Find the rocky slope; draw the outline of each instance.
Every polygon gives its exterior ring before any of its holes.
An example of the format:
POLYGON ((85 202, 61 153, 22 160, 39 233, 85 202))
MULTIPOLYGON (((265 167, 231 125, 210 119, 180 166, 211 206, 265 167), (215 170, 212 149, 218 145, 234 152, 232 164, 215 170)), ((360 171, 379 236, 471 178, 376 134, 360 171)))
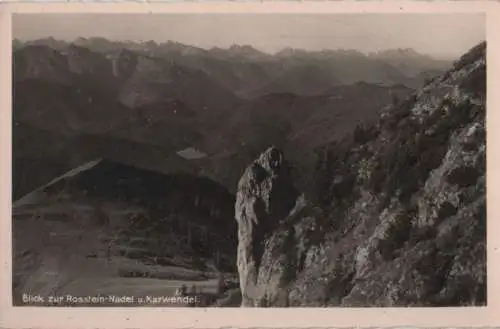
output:
POLYGON ((379 123, 370 129, 358 128, 352 137, 343 142, 333 143, 320 152, 317 164, 315 193, 296 197, 283 153, 274 148, 269 149, 247 168, 239 183, 235 207, 239 241, 238 264, 243 306, 277 307, 298 306, 449 306, 486 305, 485 101, 486 95, 486 80, 485 43, 474 48, 455 63, 453 68, 401 102, 387 109, 381 116, 379 123))

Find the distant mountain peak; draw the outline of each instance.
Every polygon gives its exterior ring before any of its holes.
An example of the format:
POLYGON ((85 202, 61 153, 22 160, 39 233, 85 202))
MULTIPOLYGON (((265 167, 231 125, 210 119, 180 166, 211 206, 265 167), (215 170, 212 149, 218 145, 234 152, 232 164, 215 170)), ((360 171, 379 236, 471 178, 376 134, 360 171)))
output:
POLYGON ((291 56, 295 55, 299 53, 303 53, 305 52, 304 50, 290 47, 285 47, 287 48, 284 48, 280 51, 276 53, 276 56, 280 57, 284 57, 291 56))
POLYGON ((85 43, 89 40, 83 37, 79 37, 77 38, 72 42, 75 44, 85 43))
POLYGON ((255 55, 260 56, 258 55, 263 55, 263 53, 252 46, 250 45, 243 45, 233 44, 227 49, 231 52, 235 54, 242 55, 246 55, 251 56, 255 55))
POLYGON ((158 43, 153 40, 150 40, 143 42, 143 44, 149 47, 157 47, 158 45, 158 43))
POLYGON ((415 49, 411 48, 396 48, 394 49, 389 49, 376 52, 370 54, 371 56, 376 57, 390 57, 397 58, 395 57, 417 58, 430 58, 430 56, 429 55, 425 55, 416 51, 415 49))
POLYGON ((245 45, 233 44, 228 48, 231 50, 237 50, 254 51, 258 51, 255 48, 250 45, 245 45))
POLYGON ((183 55, 203 55, 207 51, 203 49, 192 45, 187 45, 176 41, 170 40, 167 41, 162 43, 158 43, 156 47, 168 52, 177 52, 183 55))

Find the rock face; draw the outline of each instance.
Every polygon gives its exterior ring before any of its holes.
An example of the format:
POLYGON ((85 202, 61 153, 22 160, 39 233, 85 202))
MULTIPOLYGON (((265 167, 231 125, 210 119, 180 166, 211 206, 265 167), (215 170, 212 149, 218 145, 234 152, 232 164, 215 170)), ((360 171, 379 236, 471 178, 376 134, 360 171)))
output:
POLYGON ((322 167, 318 192, 324 201, 319 207, 292 191, 290 178, 280 174, 284 154, 274 149, 269 149, 247 169, 238 186, 236 216, 239 227, 238 267, 244 307, 337 306, 372 307, 411 306, 477 306, 486 304, 485 110, 486 46, 483 42, 455 63, 452 69, 400 103, 393 106, 382 115, 379 124, 371 130, 368 138, 357 137, 329 147, 328 154, 334 154, 322 167))
POLYGON ((261 298, 264 291, 260 291, 257 279, 265 246, 264 245, 267 235, 275 229, 292 208, 295 202, 296 193, 291 183, 287 170, 287 166, 282 152, 272 146, 267 150, 251 165, 246 170, 238 185, 238 191, 235 209, 236 219, 239 225, 238 232, 239 241, 238 250, 238 259, 237 263, 240 276, 240 285, 243 296, 242 303, 249 306, 261 298))

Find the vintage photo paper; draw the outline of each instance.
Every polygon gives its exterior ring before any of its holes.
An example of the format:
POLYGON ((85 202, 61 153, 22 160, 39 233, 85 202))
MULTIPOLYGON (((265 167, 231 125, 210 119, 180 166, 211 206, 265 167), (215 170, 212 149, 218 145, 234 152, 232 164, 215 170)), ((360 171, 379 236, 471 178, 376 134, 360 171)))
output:
POLYGON ((495 325, 499 286, 496 208, 497 146, 495 142, 498 99, 498 3, 466 2, 366 2, 107 4, 58 4, 12 3, 1 5, 1 80, 3 176, 2 192, 2 327, 211 327, 270 327, 421 326, 462 327, 495 325))

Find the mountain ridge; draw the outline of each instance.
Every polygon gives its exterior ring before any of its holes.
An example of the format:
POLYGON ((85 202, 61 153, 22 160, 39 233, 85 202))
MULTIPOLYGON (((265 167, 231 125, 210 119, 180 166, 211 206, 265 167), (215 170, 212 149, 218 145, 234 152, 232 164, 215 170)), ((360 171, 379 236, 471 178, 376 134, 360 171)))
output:
MULTIPOLYGON (((346 51, 338 53, 294 54, 276 66, 253 48, 235 46, 227 61, 174 42, 162 44, 147 42, 148 51, 115 47, 104 39, 91 39, 97 51, 84 47, 90 40, 81 38, 78 46, 61 46, 53 37, 41 42, 54 44, 55 49, 39 43, 14 51, 13 178, 13 210, 14 301, 18 305, 20 293, 29 289, 42 294, 116 291, 173 294, 175 285, 186 284, 214 290, 213 277, 227 271, 228 278, 238 271, 240 289, 233 287, 226 296, 232 303, 248 307, 310 307, 481 306, 486 304, 485 180, 486 44, 479 44, 453 63, 452 67, 441 74, 439 69, 429 76, 414 63, 401 70, 382 61, 358 62, 359 54, 346 51), (423 86, 410 88, 403 70, 420 71, 423 86), (182 150, 194 150, 204 156, 191 158, 183 157, 182 150), (320 75, 307 70, 311 65, 327 71, 320 75)), ((396 51, 396 56, 418 57, 410 51, 396 51)), ((222 295, 217 289, 211 297, 222 295)))
MULTIPOLYGON (((235 52, 244 51, 263 54, 268 56, 272 56, 281 53, 281 55, 310 52, 321 53, 335 52, 356 53, 367 56, 379 56, 385 54, 407 54, 415 56, 436 57, 430 54, 420 52, 411 47, 403 48, 389 48, 373 51, 362 51, 352 48, 332 48, 314 49, 308 50, 303 48, 289 47, 283 47, 282 49, 273 51, 265 51, 257 48, 249 44, 244 44, 232 43, 231 45, 225 46, 209 46, 205 47, 199 46, 188 46, 193 48, 203 50, 208 52, 213 51, 230 51, 231 47, 235 52)), ((71 44, 87 45, 93 42, 100 43, 123 45, 133 45, 137 46, 142 45, 149 46, 152 48, 168 45, 182 47, 187 45, 184 43, 172 40, 157 41, 151 40, 146 41, 142 40, 113 40, 103 37, 78 37, 74 39, 62 40, 52 37, 40 38, 22 40, 18 38, 13 38, 13 43, 26 45, 33 44, 53 44, 55 49, 71 44)))
MULTIPOLYGON (((485 115, 486 44, 482 43, 463 55, 450 70, 411 95, 404 101, 386 109, 381 115, 379 123, 370 130, 359 129, 350 143, 333 143, 325 149, 317 164, 316 196, 273 193, 276 188, 289 190, 293 180, 279 173, 253 175, 255 164, 248 166, 238 185, 236 211, 239 234, 238 265, 243 307, 387 307, 408 306, 427 307, 450 306, 482 306, 486 304, 486 282, 485 115), (277 216, 272 209, 282 209, 277 216)), ((284 153, 269 147, 255 162, 273 158, 270 154, 278 154, 278 168, 286 163, 284 153)))
MULTIPOLYGON (((357 120, 373 120, 372 111, 376 112, 383 103, 390 102, 392 97, 400 97, 411 89, 387 86, 378 86, 360 83, 333 87, 327 83, 322 91, 318 86, 312 89, 307 81, 302 81, 300 70, 295 83, 296 90, 291 94, 285 78, 280 88, 286 93, 271 92, 253 99, 242 99, 215 83, 213 76, 204 71, 169 60, 122 49, 103 55, 79 46, 57 51, 42 45, 32 45, 16 51, 14 55, 14 122, 52 131, 69 141, 74 135, 91 136, 103 135, 98 140, 110 142, 115 139, 117 150, 128 143, 139 143, 152 151, 143 153, 145 163, 153 163, 148 157, 158 160, 157 152, 176 152, 190 147, 194 147, 207 154, 208 158, 195 161, 200 170, 225 183, 232 191, 245 161, 249 161, 267 139, 282 143, 290 137, 306 140, 316 138, 316 146, 326 134, 326 126, 319 125, 319 120, 333 120, 337 114, 351 111, 345 127, 350 127, 357 120), (233 161, 231 154, 243 147, 241 143, 246 143, 251 148, 236 159, 238 170, 233 173, 220 172, 221 160, 233 161), (311 124, 310 129, 299 126, 314 113, 318 113, 318 117, 311 124), (301 85, 318 92, 311 95, 300 95, 301 85), (265 122, 276 119, 280 126, 278 131, 265 122), (41 73, 37 75, 30 74, 31 66, 41 73), (95 71, 93 65, 104 68, 95 71), (219 157, 223 154, 228 154, 229 158, 219 157), (358 97, 366 93, 368 97, 358 97)), ((20 154, 27 154, 32 151, 19 149, 20 154)), ((253 67, 254 63, 244 72, 254 72, 253 67)), ((88 150, 91 144, 87 143, 83 150, 88 150)), ((81 159, 92 160, 83 154, 81 159)), ((332 124, 333 131, 339 125, 332 124)), ((70 161, 72 167, 79 164, 70 161)), ((28 175, 35 175, 38 171, 33 171, 28 175)), ((41 150, 48 146, 38 145, 41 150)), ((29 163, 19 158, 20 163, 29 163)))
MULTIPOLYGON (((164 43, 111 41, 103 38, 83 38, 75 44, 103 54, 108 54, 120 49, 127 49, 150 56, 174 60, 184 65, 203 70, 214 77, 227 88, 232 89, 235 93, 244 97, 249 97, 248 93, 253 90, 261 88, 277 74, 283 74, 282 70, 293 70, 296 66, 312 65, 314 61, 319 61, 323 65, 327 63, 333 78, 332 82, 339 79, 336 72, 343 69, 351 60, 356 60, 358 64, 370 69, 359 70, 356 76, 349 78, 349 72, 343 72, 340 80, 344 83, 351 83, 356 81, 385 79, 389 81, 394 78, 380 76, 383 70, 393 70, 392 76, 400 82, 404 81, 411 86, 420 85, 423 81, 417 74, 421 72, 437 70, 441 71, 449 67, 450 61, 433 59, 429 56, 409 52, 398 56, 398 68, 391 68, 391 62, 394 56, 384 56, 398 51, 379 52, 376 56, 359 52, 355 50, 324 50, 320 51, 290 50, 285 49, 275 54, 267 54, 248 45, 239 45, 235 44, 225 49, 217 47, 206 49, 170 41, 164 43), (254 87, 246 86, 251 78, 256 78, 254 87), (341 65, 332 65, 336 61, 345 62, 341 65), (253 68, 249 72, 248 65, 253 68), (255 74, 260 71, 260 76, 255 74), (373 73, 362 73, 371 71, 373 73)), ((53 39, 40 39, 26 44, 47 45, 57 50, 69 47, 73 43, 67 42, 62 45, 60 41, 53 39)), ((17 50, 20 42, 15 42, 17 50)))

